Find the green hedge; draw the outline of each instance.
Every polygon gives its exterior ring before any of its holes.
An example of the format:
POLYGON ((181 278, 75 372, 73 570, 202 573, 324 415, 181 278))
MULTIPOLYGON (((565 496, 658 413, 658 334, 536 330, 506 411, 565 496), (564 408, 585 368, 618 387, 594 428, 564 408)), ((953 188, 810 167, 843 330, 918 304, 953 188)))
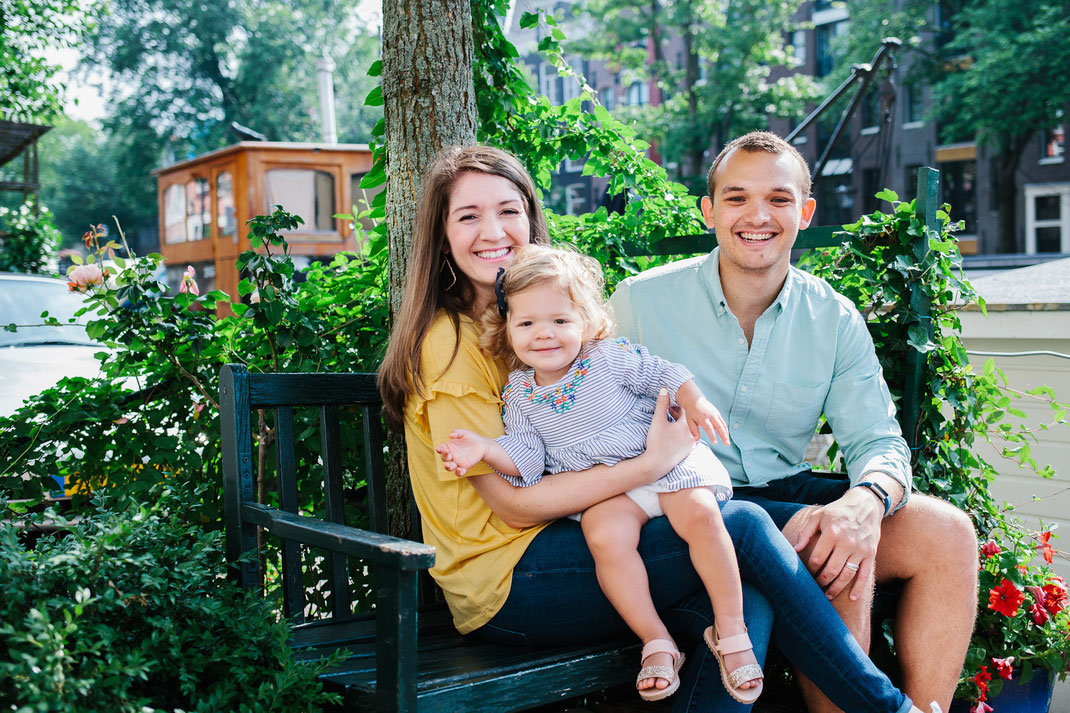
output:
POLYGON ((266 600, 246 594, 224 579, 221 535, 190 523, 198 508, 195 499, 159 486, 152 494, 155 504, 100 498, 94 502, 96 512, 77 522, 66 522, 66 532, 41 538, 31 550, 13 524, 0 527, 0 697, 5 710, 86 713, 94 711, 145 713, 152 711, 318 711, 332 699, 314 678, 327 664, 297 664, 287 644, 288 626, 274 617, 266 600))

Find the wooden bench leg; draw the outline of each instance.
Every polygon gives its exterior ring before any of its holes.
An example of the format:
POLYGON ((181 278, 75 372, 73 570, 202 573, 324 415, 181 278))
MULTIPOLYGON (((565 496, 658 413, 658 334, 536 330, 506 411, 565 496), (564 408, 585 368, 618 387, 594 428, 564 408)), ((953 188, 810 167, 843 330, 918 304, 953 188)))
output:
POLYGON ((375 572, 376 604, 378 610, 377 625, 376 709, 378 713, 417 713, 416 683, 417 671, 417 572, 393 569, 377 566, 375 572))

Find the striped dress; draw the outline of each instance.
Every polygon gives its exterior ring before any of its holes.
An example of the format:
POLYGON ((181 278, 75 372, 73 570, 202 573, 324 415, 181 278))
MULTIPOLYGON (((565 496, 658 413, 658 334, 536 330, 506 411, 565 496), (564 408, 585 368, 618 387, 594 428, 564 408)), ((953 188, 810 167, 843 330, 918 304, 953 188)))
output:
MULTIPOLYGON (((621 338, 587 342, 564 378, 552 385, 537 386, 532 368, 512 371, 502 393, 505 434, 495 440, 508 452, 520 472, 520 477, 502 475, 513 484, 524 487, 537 483, 545 472, 580 471, 598 464, 611 465, 644 452, 657 394, 664 386, 675 403, 677 389, 693 375, 685 367, 654 356, 644 347, 621 338)), ((727 500, 732 494, 728 473, 706 444, 698 442, 687 457, 651 486, 659 493, 701 486, 712 487, 719 499, 727 500)))

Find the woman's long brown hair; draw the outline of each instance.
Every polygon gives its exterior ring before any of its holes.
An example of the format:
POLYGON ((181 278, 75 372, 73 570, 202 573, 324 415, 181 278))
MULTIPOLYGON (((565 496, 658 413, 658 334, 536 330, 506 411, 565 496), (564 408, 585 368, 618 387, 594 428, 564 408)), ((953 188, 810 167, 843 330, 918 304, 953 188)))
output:
POLYGON ((537 198, 534 182, 522 165, 512 154, 492 146, 445 147, 434 159, 424 178, 402 304, 393 328, 379 375, 379 384, 388 423, 396 430, 402 430, 405 402, 410 394, 423 392, 424 376, 421 372, 421 353, 423 341, 438 310, 445 309, 453 324, 456 337, 453 354, 443 370, 447 369, 456 355, 459 344, 460 314, 470 312, 474 306, 475 292, 470 280, 456 265, 446 251, 447 241, 445 227, 451 193, 458 178, 467 171, 501 176, 511 181, 523 198, 529 223, 531 243, 548 243, 548 234, 542 208, 537 198))

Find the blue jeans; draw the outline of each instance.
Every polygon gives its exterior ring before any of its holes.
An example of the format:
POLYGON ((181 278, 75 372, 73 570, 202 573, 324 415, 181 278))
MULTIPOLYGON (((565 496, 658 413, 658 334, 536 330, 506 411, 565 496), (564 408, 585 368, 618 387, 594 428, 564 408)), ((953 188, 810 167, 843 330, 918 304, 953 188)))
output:
MULTIPOLYGON (((771 634, 775 646, 842 709, 853 713, 909 711, 912 704, 864 654, 796 554, 766 513, 752 503, 731 501, 723 505, 722 517, 735 545, 744 584, 744 614, 757 659, 763 663, 771 634)), ((491 642, 539 645, 562 645, 598 642, 628 630, 599 588, 594 564, 578 522, 560 519, 541 531, 514 569, 509 599, 493 619, 471 635, 491 642)), ((673 713, 746 711, 750 708, 733 700, 723 688, 716 661, 702 640, 703 631, 714 622, 710 600, 690 561, 687 543, 678 537, 665 517, 658 517, 643 527, 638 550, 647 567, 652 598, 661 616, 688 657, 674 701, 673 713)))

